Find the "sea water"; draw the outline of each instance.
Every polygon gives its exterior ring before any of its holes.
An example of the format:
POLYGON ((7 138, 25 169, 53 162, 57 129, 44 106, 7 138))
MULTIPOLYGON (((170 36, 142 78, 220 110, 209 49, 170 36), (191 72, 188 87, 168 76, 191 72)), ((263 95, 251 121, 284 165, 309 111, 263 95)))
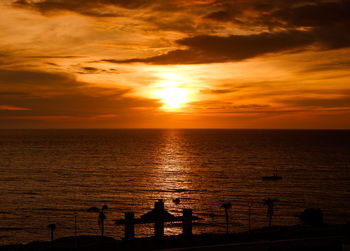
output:
MULTIPOLYGON (((123 226, 115 225, 114 220, 123 218, 125 212, 133 211, 137 218, 152 209, 156 200, 163 198, 167 211, 180 217, 183 208, 193 209, 193 214, 201 218, 193 227, 193 233, 221 233, 226 230, 223 203, 232 202, 232 207, 229 211, 229 232, 248 231, 249 221, 252 229, 267 226, 266 208, 262 201, 267 198, 278 199, 274 207, 273 225, 288 225, 301 224, 296 215, 307 208, 321 208, 324 213, 324 220, 329 223, 345 223, 350 221, 350 131, 342 130, 122 130, 0 130, 0 244, 24 243, 36 240, 49 240, 48 224, 56 224, 55 238, 75 235, 75 226, 78 234, 99 235, 98 214, 86 210, 92 206, 99 207, 106 205, 105 235, 119 239, 123 237, 123 226), (271 175, 276 172, 284 179, 276 181, 263 181, 262 176, 271 175), (176 198, 181 199, 179 204, 172 202, 176 198)), ((152 236, 152 225, 136 225, 136 237, 152 236)), ((167 223, 165 235, 181 234, 181 224, 167 223)))

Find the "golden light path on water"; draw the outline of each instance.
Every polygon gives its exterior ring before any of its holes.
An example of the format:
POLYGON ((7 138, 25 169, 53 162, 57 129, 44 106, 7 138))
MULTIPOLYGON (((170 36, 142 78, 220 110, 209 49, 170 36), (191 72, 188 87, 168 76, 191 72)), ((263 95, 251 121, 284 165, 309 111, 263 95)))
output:
MULTIPOLYGON (((162 148, 160 150, 158 157, 158 166, 154 170, 154 176, 155 180, 151 181, 154 191, 158 191, 153 195, 164 200, 166 209, 171 213, 177 216, 182 215, 182 209, 188 207, 188 202, 182 201, 178 206, 172 201, 181 194, 180 199, 184 200, 187 196, 185 194, 186 192, 194 190, 193 183, 190 176, 190 172, 191 166, 189 162, 191 158, 182 146, 182 137, 177 133, 179 132, 168 130, 170 131, 164 131, 164 139, 162 148), (183 163, 189 163, 185 166, 183 163)), ((175 224, 169 223, 165 225, 165 235, 176 235, 182 233, 181 225, 177 226, 175 224)))

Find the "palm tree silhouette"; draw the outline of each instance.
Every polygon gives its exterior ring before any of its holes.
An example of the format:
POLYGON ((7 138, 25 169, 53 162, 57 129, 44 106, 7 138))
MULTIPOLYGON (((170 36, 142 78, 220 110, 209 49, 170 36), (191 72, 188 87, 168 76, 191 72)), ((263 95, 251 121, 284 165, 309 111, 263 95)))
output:
POLYGON ((47 226, 50 230, 51 234, 51 247, 53 247, 54 233, 56 226, 55 224, 50 224, 47 226))
POLYGON ((271 199, 269 196, 268 198, 263 200, 265 206, 266 204, 267 208, 267 210, 268 224, 270 228, 272 225, 272 217, 274 213, 274 203, 279 201, 277 200, 279 199, 271 199))
POLYGON ((88 212, 95 212, 99 214, 98 217, 98 223, 99 227, 101 230, 101 235, 103 238, 104 234, 104 221, 106 218, 104 211, 108 209, 108 207, 107 205, 103 205, 101 209, 99 209, 96 207, 92 207, 88 209, 88 212))
POLYGON ((228 234, 229 230, 229 221, 228 208, 229 210, 232 206, 233 205, 229 202, 230 203, 225 203, 220 206, 225 209, 226 226, 226 234, 228 234))

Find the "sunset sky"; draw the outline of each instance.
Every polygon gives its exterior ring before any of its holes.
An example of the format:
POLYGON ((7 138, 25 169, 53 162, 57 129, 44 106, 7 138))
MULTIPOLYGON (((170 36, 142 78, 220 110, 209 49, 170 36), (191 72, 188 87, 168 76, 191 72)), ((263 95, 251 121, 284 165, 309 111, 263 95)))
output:
POLYGON ((160 0, 0 0, 0 128, 297 128, 339 128, 350 129, 350 0, 326 0, 160 0))

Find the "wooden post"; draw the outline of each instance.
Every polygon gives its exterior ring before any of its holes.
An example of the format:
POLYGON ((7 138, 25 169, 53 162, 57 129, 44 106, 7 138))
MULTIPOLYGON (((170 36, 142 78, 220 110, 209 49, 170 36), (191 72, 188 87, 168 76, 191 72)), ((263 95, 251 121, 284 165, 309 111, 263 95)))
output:
POLYGON ((76 211, 74 214, 74 230, 75 242, 75 246, 76 250, 78 248, 77 235, 77 217, 78 215, 76 211))
POLYGON ((164 209, 164 203, 162 199, 160 199, 156 202, 155 203, 155 210, 159 212, 159 218, 158 216, 156 220, 155 218, 154 230, 155 238, 159 240, 163 239, 164 237, 164 220, 162 217, 162 213, 161 213, 164 209))
POLYGON ((135 237, 135 231, 134 227, 135 225, 134 212, 126 212, 125 215, 125 241, 133 241, 135 237))
POLYGON ((248 204, 248 230, 250 234, 251 228, 251 212, 252 202, 251 200, 248 204))
POLYGON ((161 240, 159 239, 163 239, 164 235, 164 221, 160 220, 162 219, 157 219, 154 225, 154 230, 155 238, 161 240))
POLYGON ((183 209, 183 235, 185 239, 191 239, 192 237, 192 209, 183 209))
POLYGON ((154 206, 156 210, 164 210, 164 203, 162 199, 158 199, 158 200, 159 201, 155 202, 154 206))

